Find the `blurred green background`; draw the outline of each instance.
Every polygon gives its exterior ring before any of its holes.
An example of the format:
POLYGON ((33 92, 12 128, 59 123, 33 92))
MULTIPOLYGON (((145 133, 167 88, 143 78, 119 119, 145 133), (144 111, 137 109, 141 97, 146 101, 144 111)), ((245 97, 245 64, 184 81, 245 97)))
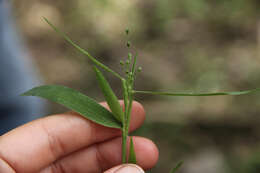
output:
MULTIPOLYGON (((46 84, 60 84, 75 88, 100 101, 104 99, 99 89, 90 64, 84 57, 51 30, 41 17, 45 16, 57 26, 70 35, 70 37, 100 60, 120 73, 119 61, 126 58, 127 54, 125 28, 129 27, 131 41, 139 52, 138 64, 143 67, 143 71, 136 80, 136 88, 140 90, 184 91, 192 92, 223 91, 243 90, 260 87, 260 1, 256 0, 156 0, 139 1, 135 0, 44 0, 28 0, 26 1, 13 1, 15 16, 19 27, 31 54, 46 84)), ((160 159, 158 165, 150 172, 168 172, 178 161, 183 160, 184 164, 178 173, 260 173, 260 119, 259 114, 260 94, 251 95, 241 96, 193 97, 177 97, 137 96, 136 99, 144 105, 147 115, 145 125, 134 134, 148 137, 156 142, 160 150, 160 159)), ((121 91, 120 82, 111 75, 107 75, 116 93, 121 97, 121 91)), ((64 108, 55 104, 50 104, 50 113, 64 112, 64 108)))

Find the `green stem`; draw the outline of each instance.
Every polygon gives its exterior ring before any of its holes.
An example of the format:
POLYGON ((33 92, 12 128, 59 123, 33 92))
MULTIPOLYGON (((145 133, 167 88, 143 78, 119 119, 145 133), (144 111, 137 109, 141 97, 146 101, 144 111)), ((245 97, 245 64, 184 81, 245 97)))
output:
POLYGON ((123 165, 125 163, 127 163, 127 138, 128 134, 125 127, 123 127, 122 134, 122 161, 123 165))
POLYGON ((132 108, 133 97, 132 88, 129 88, 128 92, 129 98, 129 102, 127 110, 127 114, 126 125, 126 129, 128 133, 129 130, 131 116, 131 112, 132 108))
POLYGON ((125 106, 124 104, 125 109, 124 114, 123 126, 122 133, 122 163, 127 163, 127 139, 129 130, 131 115, 132 104, 133 100, 132 85, 128 83, 130 81, 122 80, 123 87, 124 101, 125 106))
MULTIPOLYGON (((134 61, 132 65, 131 69, 129 69, 129 63, 125 64, 128 65, 125 67, 127 72, 127 77, 126 79, 122 79, 123 90, 124 102, 124 109, 125 107, 124 113, 124 117, 122 133, 122 163, 127 163, 127 139, 129 130, 131 115, 132 106, 134 91, 133 93, 134 78, 135 80, 136 65, 137 53, 134 58, 134 61)), ((129 58, 128 61, 131 61, 131 58, 129 58)))
POLYGON ((128 134, 127 127, 127 115, 128 109, 127 111, 128 107, 128 98, 127 83, 125 79, 123 79, 122 82, 123 89, 124 105, 124 116, 123 121, 122 138, 122 163, 126 163, 127 161, 127 138, 128 134))
MULTIPOLYGON (((128 105, 128 93, 127 86, 127 82, 124 78, 122 81, 123 91, 124 104, 125 112, 126 112, 128 105)), ((126 119, 126 116, 125 117, 126 119)))

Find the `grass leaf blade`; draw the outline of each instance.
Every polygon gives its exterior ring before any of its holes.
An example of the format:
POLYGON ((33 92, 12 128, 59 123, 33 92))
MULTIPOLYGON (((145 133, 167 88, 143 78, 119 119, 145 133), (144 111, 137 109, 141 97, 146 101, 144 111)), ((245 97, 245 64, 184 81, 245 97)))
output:
POLYGON ((174 96, 213 96, 230 95, 242 95, 249 94, 257 92, 260 92, 260 88, 256 88, 256 89, 240 91, 228 92, 220 92, 204 93, 186 93, 164 92, 145 91, 133 91, 134 93, 141 94, 146 94, 157 95, 174 96))
POLYGON ((121 128, 121 124, 115 119, 112 113, 99 104, 94 100, 83 94, 73 89, 67 87, 56 85, 44 85, 46 86, 42 86, 36 87, 22 94, 22 96, 36 96, 47 99, 54 102, 58 103, 80 114, 84 117, 88 119, 104 126, 115 128, 121 128))
POLYGON ((124 114, 117 97, 116 96, 111 88, 109 84, 101 72, 101 71, 98 70, 97 67, 94 66, 93 68, 96 74, 96 76, 98 80, 99 85, 106 100, 114 116, 118 121, 122 123, 123 122, 123 118, 124 114))
POLYGON ((95 65, 99 66, 105 70, 111 73, 120 79, 122 79, 122 77, 117 73, 102 63, 100 62, 86 51, 86 50, 82 48, 69 38, 65 33, 61 31, 50 22, 47 18, 43 17, 44 20, 51 26, 54 31, 55 31, 60 35, 69 43, 74 47, 80 52, 88 57, 95 65))
POLYGON ((171 170, 170 173, 176 173, 177 170, 182 166, 183 162, 184 161, 180 161, 176 166, 176 167, 171 170))
POLYGON ((136 159, 136 155, 134 150, 134 146, 133 139, 134 138, 130 137, 130 143, 129 156, 128 163, 136 164, 137 163, 136 159))
POLYGON ((138 53, 138 51, 134 57, 134 59, 132 67, 132 73, 135 74, 136 70, 136 65, 138 53))

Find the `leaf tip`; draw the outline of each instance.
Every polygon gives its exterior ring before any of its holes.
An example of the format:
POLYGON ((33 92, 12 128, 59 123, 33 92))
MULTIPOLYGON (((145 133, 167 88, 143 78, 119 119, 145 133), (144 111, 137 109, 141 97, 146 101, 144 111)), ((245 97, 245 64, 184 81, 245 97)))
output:
POLYGON ((181 167, 184 162, 183 161, 179 161, 175 167, 170 171, 170 173, 174 173, 181 167))
POLYGON ((31 91, 32 89, 29 90, 23 93, 19 94, 19 96, 32 96, 31 91))
POLYGON ((129 156, 128 163, 136 164, 137 163, 135 150, 134 149, 133 137, 130 137, 130 143, 129 156))

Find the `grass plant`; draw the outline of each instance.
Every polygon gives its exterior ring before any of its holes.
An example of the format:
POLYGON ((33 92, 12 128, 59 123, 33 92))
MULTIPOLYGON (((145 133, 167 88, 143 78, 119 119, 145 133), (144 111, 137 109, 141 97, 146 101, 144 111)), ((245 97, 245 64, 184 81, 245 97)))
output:
MULTIPOLYGON (((120 129, 122 133, 122 163, 137 163, 134 148, 133 139, 130 137, 129 157, 127 157, 127 143, 132 105, 135 94, 146 94, 170 96, 209 96, 232 95, 240 95, 253 93, 259 91, 260 89, 256 88, 256 89, 240 91, 230 92, 197 93, 166 92, 150 91, 140 91, 134 89, 134 84, 136 77, 141 71, 141 67, 137 67, 137 59, 138 53, 131 53, 131 42, 127 41, 126 45, 129 49, 128 58, 124 61, 120 61, 120 63, 123 67, 125 76, 122 76, 110 68, 93 57, 90 53, 79 46, 69 38, 66 34, 62 32, 44 17, 44 20, 60 35, 69 43, 88 58, 92 63, 98 83, 111 111, 111 112, 100 105, 97 101, 73 89, 64 86, 52 85, 48 85, 36 87, 22 94, 24 96, 36 96, 44 98, 63 105, 68 108, 78 113, 84 117, 94 122, 107 127, 120 129), (122 85, 123 93, 124 107, 122 108, 119 103, 117 96, 114 93, 105 77, 102 73, 100 69, 102 69, 110 73, 120 80, 122 85)), ((176 167, 171 170, 171 173, 175 173, 178 168, 183 164, 179 162, 176 167)), ((129 35, 130 31, 127 28, 124 34, 129 35)))

